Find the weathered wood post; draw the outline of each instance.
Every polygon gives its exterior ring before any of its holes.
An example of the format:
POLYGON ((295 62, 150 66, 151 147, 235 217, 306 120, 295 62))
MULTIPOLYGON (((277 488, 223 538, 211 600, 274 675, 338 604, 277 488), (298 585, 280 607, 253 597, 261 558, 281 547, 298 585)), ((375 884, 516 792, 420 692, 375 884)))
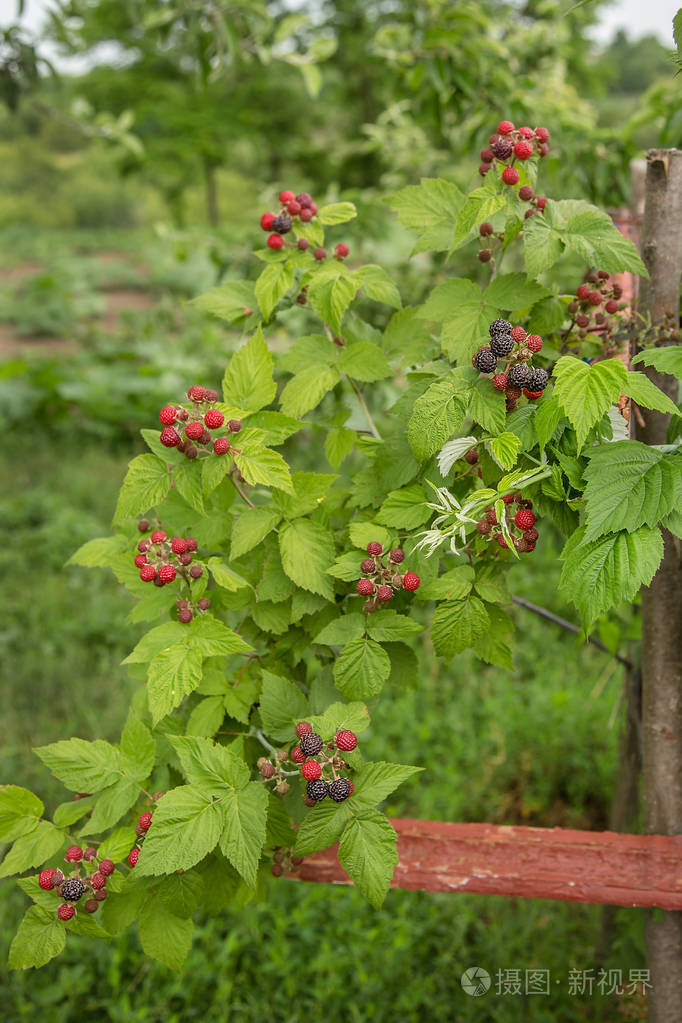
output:
MULTIPOLYGON (((650 834, 672 835, 682 833, 682 564, 680 540, 664 529, 664 559, 650 586, 642 590, 642 730, 644 830, 650 834)), ((682 264, 682 150, 651 150, 647 156, 646 198, 640 251, 651 278, 640 285, 639 311, 655 324, 672 314, 679 323, 682 264)), ((659 916, 648 911, 646 923, 647 958, 652 984, 649 1000, 650 1023, 666 1023, 679 1017, 682 1005, 682 913, 672 911, 659 916)), ((659 412, 642 410, 644 424, 637 427, 637 439, 652 445, 665 444, 670 416, 659 412)), ((679 389, 678 380, 647 367, 645 374, 677 403, 679 389)))

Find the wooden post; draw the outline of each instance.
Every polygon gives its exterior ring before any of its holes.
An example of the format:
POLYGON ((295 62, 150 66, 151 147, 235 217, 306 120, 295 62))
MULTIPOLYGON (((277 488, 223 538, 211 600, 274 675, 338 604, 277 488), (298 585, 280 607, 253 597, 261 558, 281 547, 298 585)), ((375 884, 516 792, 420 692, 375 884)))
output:
MULTIPOLYGON (((644 829, 649 834, 676 835, 682 830, 682 564, 679 539, 663 530, 664 558, 651 584, 642 590, 642 732, 644 829)), ((651 279, 640 284, 639 313, 650 316, 653 325, 672 314, 679 323, 682 264, 682 150, 651 150, 647 156, 646 197, 641 246, 642 255, 651 279)), ((666 1023, 679 1017, 682 1004, 682 912, 670 912, 659 918, 649 912, 646 922, 647 959, 652 982, 649 1000, 650 1023, 666 1023)), ((642 410, 645 425, 637 427, 637 439, 653 445, 665 444, 670 417, 659 412, 642 410)), ((674 400, 678 401, 679 383, 673 376, 646 368, 646 375, 674 400)))

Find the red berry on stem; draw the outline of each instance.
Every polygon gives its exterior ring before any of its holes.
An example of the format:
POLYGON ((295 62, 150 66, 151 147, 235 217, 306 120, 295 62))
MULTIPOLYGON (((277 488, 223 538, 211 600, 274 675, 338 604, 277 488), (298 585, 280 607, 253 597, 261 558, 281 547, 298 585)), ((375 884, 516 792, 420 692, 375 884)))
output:
POLYGON ((64 857, 67 862, 79 862, 83 857, 83 849, 77 845, 72 845, 67 849, 64 857))
POLYGON ((145 812, 139 816, 138 821, 138 825, 143 831, 148 831, 151 825, 153 816, 151 812, 145 812))
POLYGON ((522 530, 528 530, 534 526, 535 522, 535 516, 533 512, 527 509, 521 509, 516 514, 514 520, 517 527, 522 530))
POLYGON ((614 314, 618 311, 619 307, 618 302, 612 299, 606 302, 605 307, 606 312, 610 314, 614 314))
POLYGON ((285 204, 296 199, 294 193, 288 190, 285 190, 280 193, 279 197, 280 203, 285 204))
POLYGON ((535 128, 535 135, 541 142, 545 143, 549 140, 550 136, 550 132, 546 128, 542 127, 535 128))
POLYGON ((492 257, 492 251, 487 249, 483 249, 478 252, 478 258, 482 263, 486 263, 490 261, 492 257))
POLYGON ((139 860, 140 850, 134 847, 130 852, 127 859, 130 867, 134 868, 139 860))
POLYGON ((184 554, 187 549, 187 544, 184 538, 178 537, 173 537, 171 541, 171 549, 173 553, 178 554, 184 554))
POLYGON ((227 438, 217 438, 213 445, 213 451, 218 455, 223 455, 228 453, 231 447, 231 446, 227 438))
POLYGON ((232 419, 228 421, 227 426, 228 430, 232 433, 239 433, 242 428, 242 423, 240 420, 232 419))
POLYGON ((295 733, 299 739, 305 735, 313 732, 313 728, 311 724, 305 721, 302 721, 297 724, 295 728, 295 733))
POLYGON ((203 436, 204 427, 201 422, 191 422, 186 425, 185 432, 187 437, 192 440, 198 440, 203 436))
POLYGON ((186 539, 187 547, 187 552, 195 552, 199 546, 195 538, 190 537, 186 539))
POLYGON ((526 340, 526 332, 524 328, 520 326, 515 326, 510 332, 512 339, 518 344, 520 344, 526 340))
POLYGON ((375 557, 381 556, 383 552, 383 548, 381 543, 374 541, 367 544, 367 552, 370 556, 375 557))
POLYGON ((319 763, 314 760, 307 760, 303 765, 300 772, 307 781, 314 781, 321 777, 322 769, 319 763))
POLYGON ((155 530, 151 535, 151 541, 154 543, 164 543, 167 539, 167 533, 163 530, 155 530))
POLYGON ((348 752, 353 750, 357 747, 358 741, 357 736, 351 730, 340 730, 335 736, 337 748, 348 752))
POLYGON ((599 306, 602 301, 602 297, 601 293, 595 290, 596 291, 590 291, 588 295, 588 300, 591 306, 599 306))
POLYGON ((533 147, 527 140, 520 140, 514 147, 514 154, 517 159, 524 161, 530 158, 533 153, 533 147))
POLYGON ((360 579, 356 585, 356 589, 359 594, 363 596, 367 596, 371 595, 374 591, 374 585, 371 580, 367 579, 360 579))
POLYGON ((338 243, 335 248, 335 252, 338 257, 342 259, 347 257, 349 253, 349 246, 345 243, 338 243))
POLYGON ((162 424, 166 426, 172 425, 175 421, 177 413, 175 408, 171 406, 166 406, 159 412, 159 418, 162 424))
POLYGON ((267 240, 267 246, 274 250, 279 250, 283 247, 284 243, 284 239, 278 234, 274 233, 270 234, 267 240))
POLYGON ((484 162, 479 165, 478 171, 481 176, 485 176, 490 170, 493 164, 484 162))
POLYGON ((590 293, 590 289, 588 284, 582 283, 576 290, 576 297, 582 301, 586 301, 590 293))
POLYGON ((534 135, 533 129, 527 126, 523 126, 518 129, 518 133, 525 139, 533 139, 534 135))
POLYGON ((377 589, 376 594, 378 599, 382 602, 386 602, 393 598, 393 591, 391 587, 386 585, 380 585, 377 589))
POLYGON ((493 225, 488 222, 483 222, 479 227, 479 234, 483 237, 487 237, 493 234, 494 230, 493 225))
POLYGON ((273 222, 275 218, 275 214, 271 212, 266 212, 261 216, 260 223, 261 228, 266 231, 270 231, 272 227, 273 222))
POLYGON ((534 335, 529 335, 526 339, 526 344, 530 351, 534 353, 538 353, 542 348, 543 343, 541 338, 537 335, 533 334, 534 335))
POLYGON ((305 223, 311 221, 314 215, 312 209, 304 207, 302 208, 299 216, 301 221, 305 223))
POLYGON ((205 426, 211 429, 218 429, 223 425, 225 418, 223 413, 216 409, 212 409, 205 413, 204 420, 205 426))
POLYGON ((507 120, 503 120, 498 124, 497 128, 497 132, 501 135, 507 135, 511 134, 514 130, 514 126, 513 122, 507 120))
POLYGON ((535 200, 538 210, 543 211, 545 208, 547 203, 547 199, 543 197, 536 197, 536 200, 535 200))
POLYGON ((163 445, 170 448, 175 447, 180 443, 181 439, 177 431, 171 427, 166 427, 161 431, 160 440, 163 445))
POLYGON ((108 859, 105 859, 100 862, 99 867, 99 872, 105 876, 110 876, 114 872, 115 866, 112 860, 108 859))
POLYGON ((147 559, 145 554, 137 554, 134 559, 134 563, 136 567, 141 568, 147 564, 147 559))
POLYGON ((53 879, 56 872, 55 868, 49 868, 42 871, 39 876, 39 887, 43 890, 48 891, 54 888, 53 879))
POLYGON ((306 760, 306 756, 298 745, 293 747, 291 751, 291 758, 295 763, 299 764, 303 764, 306 760))
POLYGON ((164 583, 170 583, 175 580, 177 573, 175 567, 169 564, 164 564, 159 567, 158 572, 158 578, 164 583))
POLYGON ((504 391, 507 385, 507 376, 502 373, 497 373, 492 378, 492 383, 494 388, 499 391, 504 391))
POLYGON ((480 151, 480 160, 484 163, 491 163, 494 159, 494 153, 492 149, 487 147, 480 151))
POLYGON ((187 392, 187 397, 196 402, 200 402, 204 400, 206 395, 206 388, 200 385, 192 385, 187 392))
POLYGON ((412 572, 409 572, 404 575, 403 584, 404 588, 409 591, 413 591, 417 590, 420 584, 420 577, 416 574, 412 572))
POLYGON ((520 175, 517 169, 512 167, 506 167, 501 176, 504 183, 510 186, 516 185, 520 179, 520 175))
POLYGON ((154 566, 150 565, 143 565, 140 569, 139 575, 141 580, 147 582, 153 581, 156 577, 156 570, 154 566))
POLYGON ((106 883, 106 876, 101 873, 101 871, 96 871, 92 876, 90 880, 91 885, 94 890, 99 890, 105 887, 106 883))
POLYGON ((291 200, 287 205, 287 210, 290 215, 293 216, 300 214, 302 208, 300 204, 295 200, 291 200))
POLYGON ((317 261, 324 261, 327 257, 327 250, 321 247, 316 247, 313 252, 314 259, 317 261))
POLYGON ((297 242, 297 248, 301 251, 305 251, 309 248, 310 244, 309 240, 305 238, 299 238, 297 242))
POLYGON ((76 910, 74 906, 64 903, 59 906, 58 911, 58 916, 60 920, 67 921, 72 919, 76 912, 76 910))
POLYGON ((533 189, 528 185, 523 185, 519 190, 519 198, 525 201, 530 201, 533 197, 533 189))

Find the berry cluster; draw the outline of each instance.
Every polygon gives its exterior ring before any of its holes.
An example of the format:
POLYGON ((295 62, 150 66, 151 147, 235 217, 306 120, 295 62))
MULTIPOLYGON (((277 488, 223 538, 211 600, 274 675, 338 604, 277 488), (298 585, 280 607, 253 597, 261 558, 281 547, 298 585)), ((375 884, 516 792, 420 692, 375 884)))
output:
POLYGON ((272 876, 276 877, 280 877, 285 873, 295 872, 303 861, 303 857, 296 857, 292 856, 291 849, 279 846, 275 846, 273 852, 273 863, 271 869, 272 876))
POLYGON ((338 731, 331 742, 325 744, 320 735, 314 732, 309 722, 299 722, 295 728, 299 743, 292 748, 290 756, 294 763, 301 765, 300 772, 306 784, 304 803, 310 807, 330 796, 333 802, 343 802, 353 794, 354 786, 351 780, 342 776, 340 772, 348 769, 348 765, 339 754, 350 752, 356 748, 358 743, 357 736, 352 731, 343 729, 338 731))
MULTIPOLYGON (((131 850, 127 858, 128 865, 133 868, 137 865, 143 843, 147 833, 151 827, 153 814, 150 810, 140 815, 135 829, 137 838, 137 842, 131 850)), ((154 793, 154 799, 161 798, 162 793, 154 793)))
MULTIPOLYGON (((523 163, 534 157, 545 157, 549 151, 548 142, 550 135, 548 130, 542 127, 534 129, 524 126, 517 129, 511 121, 503 120, 499 124, 495 133, 490 136, 488 146, 480 151, 479 175, 485 176, 495 164, 502 165, 501 179, 507 186, 516 186, 520 179, 519 170, 513 165, 517 161, 523 163)), ((529 202, 533 197, 532 189, 519 197, 529 202)), ((536 199, 536 209, 544 209, 545 200, 536 199)))
POLYGON ((97 851, 94 847, 87 847, 84 851, 79 845, 72 845, 66 851, 65 862, 75 865, 75 870, 67 877, 61 869, 49 868, 43 870, 38 877, 39 887, 45 891, 54 891, 63 900, 56 911, 60 920, 67 921, 73 918, 77 912, 76 904, 89 893, 83 906, 86 912, 91 914, 97 911, 100 902, 107 898, 106 884, 107 879, 113 872, 115 868, 113 861, 105 858, 98 862, 97 851), (81 877, 81 863, 84 867, 84 872, 81 877))
POLYGON ((363 608, 366 613, 371 613, 392 599, 394 592, 400 590, 415 591, 420 585, 420 577, 411 571, 401 574, 399 567, 404 561, 404 551, 399 548, 392 549, 388 554, 388 565, 383 562, 384 553, 382 545, 376 541, 367 544, 367 553, 371 556, 363 560, 360 567, 364 577, 355 584, 358 594, 367 598, 363 608))
MULTIPOLYGON (((280 209, 278 213, 267 212, 261 215, 260 225, 263 230, 270 232, 267 241, 268 247, 277 251, 290 244, 302 251, 308 250, 310 246, 309 239, 300 236, 296 243, 286 243, 283 236, 289 233, 297 219, 304 224, 310 222, 317 213, 318 207, 309 194, 304 192, 296 195, 287 189, 279 194, 280 209)), ((348 257, 349 247, 344 242, 336 245, 334 258, 340 261, 348 257)), ((313 249, 314 260, 321 262, 327 258, 327 251, 322 246, 313 249)))
MULTIPOLYGON (((160 436, 160 441, 165 447, 178 449, 190 460, 198 457, 199 451, 197 445, 201 445, 207 455, 209 446, 216 455, 225 455, 232 449, 227 435, 214 439, 211 432, 222 428, 225 424, 225 416, 220 410, 214 407, 219 400, 218 392, 196 384, 187 391, 187 396, 192 402, 191 411, 183 407, 166 406, 159 412, 159 418, 163 426, 160 436)), ((241 420, 229 420, 226 425, 229 434, 238 434, 242 427, 241 420)))
MULTIPOLYGON (((512 517, 505 515, 505 523, 517 553, 529 553, 534 551, 539 534, 535 526, 536 518, 532 510, 533 505, 531 500, 526 499, 518 492, 513 494, 507 494, 502 499, 504 504, 508 506, 515 503, 518 509, 512 517)), ((478 521, 476 527, 477 533, 488 541, 494 540, 502 549, 509 549, 509 544, 498 521, 495 509, 489 505, 485 510, 485 518, 478 521)))
POLYGON ((479 348, 472 360, 474 367, 484 374, 493 374, 492 383, 496 390, 505 392, 507 411, 513 411, 522 393, 530 400, 539 398, 547 385, 549 376, 546 370, 529 365, 534 355, 542 350, 542 339, 537 335, 528 335, 523 327, 513 325, 505 319, 498 318, 489 326, 490 340, 489 346, 479 348), (503 361, 502 369, 498 365, 498 359, 503 361))
MULTIPOLYGON (((195 613, 207 611, 210 606, 210 598, 203 597, 192 604, 191 597, 191 587, 193 582, 203 577, 204 569, 202 565, 194 562, 193 556, 198 546, 196 539, 175 536, 170 539, 163 529, 154 529, 149 539, 141 539, 138 543, 134 563, 139 569, 140 578, 145 582, 151 582, 160 587, 174 582, 179 578, 187 587, 190 599, 179 597, 177 601, 178 620, 186 624, 192 621, 195 613)), ((151 525, 147 519, 142 519, 138 524, 139 531, 144 533, 149 531, 151 525)))
POLYGON ((566 337, 577 327, 577 338, 582 340, 590 333, 599 333, 608 344, 613 343, 613 336, 617 330, 620 322, 620 315, 627 304, 621 301, 622 287, 616 282, 612 281, 610 274, 602 269, 588 273, 584 282, 577 287, 575 299, 569 303, 568 310, 572 318, 566 337))

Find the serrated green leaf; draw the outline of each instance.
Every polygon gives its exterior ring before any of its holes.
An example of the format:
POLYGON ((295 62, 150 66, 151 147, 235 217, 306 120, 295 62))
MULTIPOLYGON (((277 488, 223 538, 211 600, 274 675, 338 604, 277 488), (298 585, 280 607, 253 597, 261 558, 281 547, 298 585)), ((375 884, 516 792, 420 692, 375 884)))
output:
MULTIPOLYGON (((512 646, 514 625, 508 614, 493 604, 486 603, 486 608, 491 626, 476 640, 474 647, 476 654, 487 663, 495 665, 513 671, 512 646)), ((486 587, 477 585, 477 591, 483 597, 486 591, 486 587)))
POLYGON ((124 537, 120 536, 108 536, 110 537, 96 538, 88 541, 75 551, 67 561, 66 565, 77 565, 85 567, 110 567, 112 558, 123 551, 127 545, 124 537))
POLYGON ((413 249, 413 254, 430 251, 438 252, 449 250, 452 241, 456 217, 464 199, 463 194, 456 185, 443 179, 422 178, 419 185, 406 187, 388 196, 386 201, 390 207, 396 211, 398 221, 403 227, 419 236, 413 249))
POLYGON ((264 730, 270 736, 280 741, 291 741, 295 735, 295 726, 300 720, 305 720, 308 709, 308 701, 300 688, 290 681, 263 669, 262 676, 262 688, 260 698, 260 712, 264 730))
POLYGON ((325 395, 329 391, 338 384, 340 377, 338 370, 334 367, 327 367, 311 366, 296 375, 287 383, 282 392, 280 399, 282 411, 289 416, 301 417, 316 407, 325 395))
POLYGON ((392 370, 382 350, 370 342, 358 341, 343 349, 338 361, 339 369, 353 379, 365 382, 372 382, 392 376, 392 370))
POLYGON ((356 733, 361 733, 369 726, 370 720, 368 709, 364 703, 358 701, 354 701, 349 703, 335 702, 326 708, 323 713, 307 718, 314 730, 321 736, 324 741, 329 741, 341 729, 347 729, 356 733))
MULTIPOLYGON (((370 542, 380 542, 385 549, 389 548, 391 541, 391 535, 387 529, 373 522, 353 520, 349 526, 349 538, 351 543, 356 547, 366 552, 366 548, 370 542)), ((356 562, 357 568, 354 578, 358 578, 360 571, 361 558, 356 562)))
POLYGON ((438 457, 438 463, 441 474, 445 479, 448 476, 455 463, 465 455, 468 450, 477 446, 479 442, 478 438, 472 435, 468 436, 455 438, 447 442, 440 451, 438 457))
MULTIPOLYGON (((194 510, 204 515, 204 505, 203 500, 204 486, 202 478, 202 463, 196 460, 185 460, 181 463, 173 467, 173 481, 178 492, 194 510)), ((224 456, 213 456, 217 459, 224 456)))
POLYGON ((160 504, 170 491, 172 479, 165 462, 153 454, 141 454, 131 461, 120 491, 114 518, 115 523, 143 513, 160 504))
POLYGON ((339 861, 361 892, 376 909, 380 908, 388 891, 398 859, 397 848, 397 836, 392 826, 385 816, 376 811, 368 810, 361 815, 354 816, 345 827, 339 843, 339 861))
POLYGON ((253 781, 240 791, 235 791, 224 798, 219 806, 222 820, 222 831, 220 835, 220 849, 250 887, 255 887, 258 863, 265 840, 268 799, 268 792, 260 783, 253 781))
POLYGON ((458 212, 455 227, 454 235, 450 249, 451 253, 466 242, 474 229, 481 223, 490 219, 497 212, 505 207, 507 200, 505 195, 491 190, 490 186, 483 185, 468 194, 458 212))
POLYGON ((235 592, 249 585, 247 581, 223 562, 220 558, 216 557, 208 558, 207 566, 217 585, 230 592, 235 592))
POLYGON ((504 432, 498 436, 487 439, 485 443, 486 448, 493 459, 500 468, 509 471, 516 465, 521 446, 521 442, 518 436, 510 432, 504 432))
POLYGON ((125 759, 124 768, 127 774, 137 781, 141 781, 147 778, 151 772, 154 765, 156 754, 156 744, 149 728, 130 710, 122 733, 120 747, 125 759))
POLYGON ((37 867, 42 865, 61 848, 65 840, 64 834, 49 821, 41 820, 36 822, 34 827, 29 831, 16 839, 0 865, 0 878, 23 872, 33 867, 37 867))
POLYGON ((191 736, 169 736, 169 740, 179 758, 182 770, 189 784, 206 797, 222 797, 228 788, 242 789, 248 784, 250 775, 249 770, 245 762, 231 750, 205 737, 191 736))
POLYGON ((238 281, 224 281, 216 287, 192 300, 193 304, 203 311, 231 323, 236 323, 253 313, 255 298, 253 283, 245 280, 238 281))
POLYGON ((568 250, 576 253, 589 265, 596 266, 611 273, 630 272, 648 278, 647 270, 637 252, 635 245, 619 231, 609 215, 593 206, 576 213, 568 219, 563 237, 568 250))
POLYGON ((349 641, 335 662, 333 671, 336 688, 349 700, 363 700, 381 691, 390 673, 390 662, 388 656, 381 646, 373 640, 360 638, 349 641))
POLYGON ((265 266, 255 283, 254 293, 263 317, 267 321, 277 306, 280 300, 293 285, 293 268, 289 262, 283 261, 271 263, 265 266))
POLYGON ((325 474, 310 472, 299 472, 292 475, 292 495, 277 494, 273 495, 273 502, 283 515, 289 519, 306 515, 318 508, 323 502, 331 486, 338 477, 333 474, 325 474))
POLYGON ((329 430, 326 437, 324 446, 325 456, 330 464, 334 469, 338 469, 341 464, 348 455, 354 450, 356 439, 356 434, 354 430, 343 427, 337 427, 329 430))
POLYGON ((549 290, 535 281, 527 279, 526 275, 522 273, 508 273, 496 277, 488 286, 484 294, 484 300, 489 304, 503 311, 511 311, 528 307, 551 294, 549 290))
POLYGON ((289 467, 280 453, 261 444, 251 444, 240 451, 233 451, 234 461, 247 482, 252 485, 262 484, 269 487, 273 487, 291 493, 292 489, 291 478, 289 467))
POLYGON ((313 639, 313 643, 332 646, 343 646, 352 639, 358 638, 364 634, 366 622, 364 614, 354 612, 339 616, 326 625, 313 639))
POLYGON ((470 392, 470 401, 467 414, 487 431, 491 433, 501 433, 505 427, 506 419, 505 398, 503 393, 495 389, 488 378, 479 378, 470 392))
POLYGON ((0 842, 8 842, 20 837, 35 828, 37 819, 44 813, 44 806, 41 800, 27 789, 13 785, 1 785, 0 790, 0 842))
POLYGON ((431 510, 427 507, 424 491, 420 484, 412 484, 401 489, 390 491, 377 514, 377 520, 385 525, 402 530, 413 530, 424 524, 431 516, 431 510))
POLYGON ((541 450, 545 448, 548 443, 551 439, 559 423, 564 417, 563 411, 556 398, 553 393, 546 396, 540 403, 537 409, 534 420, 534 426, 538 439, 541 450))
POLYGON ((88 741, 78 738, 72 738, 34 749, 34 751, 53 775, 73 792, 98 792, 117 781, 123 772, 123 763, 120 750, 103 740, 88 741))
POLYGON ((332 534, 321 525, 304 519, 297 519, 282 526, 279 533, 279 543, 284 571, 293 582, 304 589, 332 600, 333 594, 333 585, 327 572, 334 560, 334 542, 332 534))
POLYGON ((153 826, 148 833, 135 871, 142 876, 167 874, 177 870, 188 870, 211 852, 218 842, 223 824, 219 804, 190 786, 181 786, 166 793, 155 805, 153 826))
POLYGON ((370 299, 390 305, 393 309, 400 309, 402 305, 399 289, 386 271, 380 266, 373 264, 365 264, 355 271, 356 277, 360 282, 364 294, 370 299))
POLYGON ((8 959, 10 969, 25 969, 44 966, 64 949, 66 941, 66 933, 64 924, 54 913, 43 907, 34 905, 28 909, 11 944, 8 959))
POLYGON ((223 696, 208 696, 197 704, 192 711, 188 719, 186 731, 187 735, 192 735, 209 737, 215 734, 222 724, 225 714, 223 696))
POLYGON ((453 433, 457 431, 463 423, 465 415, 465 406, 458 400, 451 381, 447 379, 435 381, 415 403, 408 425, 408 440, 416 458, 420 461, 425 461, 439 450, 453 433))
POLYGON ((126 777, 121 779, 100 794, 94 806, 92 814, 79 833, 80 837, 98 834, 110 828, 119 822, 120 818, 134 805, 140 795, 140 784, 134 780, 126 777))
POLYGON ((321 803, 308 813, 301 823, 294 850, 296 856, 305 856, 327 848, 338 841, 346 824, 352 815, 349 799, 343 803, 337 804, 329 802, 321 803))
POLYGON ((331 226, 347 222, 357 216, 357 209, 353 203, 344 201, 325 205, 319 208, 316 217, 317 222, 325 226, 331 226))
POLYGON ((420 587, 416 595, 417 599, 421 601, 436 600, 463 600, 471 592, 474 576, 473 569, 468 565, 460 565, 446 572, 442 575, 420 587))
POLYGON ((621 391, 644 408, 657 410, 664 413, 676 416, 681 414, 673 401, 642 372, 635 371, 626 373, 626 378, 621 391))
POLYGON ((673 375, 682 380, 682 345, 657 348, 649 348, 641 352, 632 359, 632 364, 642 364, 648 366, 652 366, 659 372, 673 375))
POLYGON ((276 385, 273 379, 273 359, 265 340, 260 326, 246 344, 235 352, 225 372, 223 380, 223 390, 225 401, 229 404, 249 412, 257 412, 272 401, 276 392, 276 385))
POLYGON ((589 432, 618 398, 626 383, 627 373, 621 361, 613 358, 597 362, 590 366, 581 360, 571 356, 564 356, 559 359, 554 368, 554 397, 576 431, 579 448, 581 448, 589 432))
POLYGON ((193 924, 191 920, 179 917, 170 911, 168 907, 161 902, 157 902, 152 906, 148 907, 148 911, 141 915, 138 928, 142 949, 146 955, 172 970, 176 972, 180 971, 192 944, 193 924))
POLYGON ((248 508, 244 511, 234 520, 231 539, 230 559, 236 560, 259 544, 279 522, 281 518, 280 512, 274 507, 264 507, 248 508))
POLYGON ((437 653, 448 658, 475 644, 489 626, 488 614, 482 602, 474 595, 462 600, 449 600, 439 604, 434 613, 431 623, 431 637, 437 653))
POLYGON ((187 642, 174 644, 158 653, 149 663, 147 674, 148 704, 154 726, 181 703, 200 683, 202 674, 202 654, 187 642))
POLYGON ((308 296, 309 304, 322 320, 326 323, 338 334, 341 330, 341 322, 348 308, 354 299, 360 283, 353 273, 346 268, 343 263, 334 262, 326 264, 315 270, 308 283, 308 296))
POLYGON ((382 609, 367 617, 367 630, 371 638, 377 641, 395 642, 409 639, 420 634, 423 630, 424 626, 406 615, 399 614, 394 610, 382 609))

